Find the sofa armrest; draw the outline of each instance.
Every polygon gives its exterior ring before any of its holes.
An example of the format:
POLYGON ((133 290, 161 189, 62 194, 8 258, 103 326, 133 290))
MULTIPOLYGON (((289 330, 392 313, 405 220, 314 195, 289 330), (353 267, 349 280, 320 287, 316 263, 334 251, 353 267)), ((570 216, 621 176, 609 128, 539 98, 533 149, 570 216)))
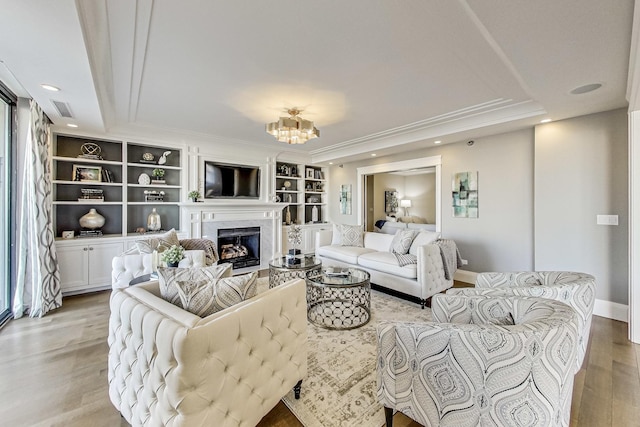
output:
POLYGON ((417 247, 417 280, 422 288, 422 294, 421 298, 428 298, 451 287, 454 280, 446 280, 444 272, 444 267, 439 246, 433 242, 429 244, 417 247))

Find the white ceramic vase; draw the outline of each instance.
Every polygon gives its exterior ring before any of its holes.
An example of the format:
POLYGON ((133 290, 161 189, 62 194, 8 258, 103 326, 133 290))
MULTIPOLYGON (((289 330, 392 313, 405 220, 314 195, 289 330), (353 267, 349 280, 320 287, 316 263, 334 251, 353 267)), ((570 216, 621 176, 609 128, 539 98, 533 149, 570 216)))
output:
POLYGON ((89 212, 81 217, 79 221, 80 226, 86 229, 94 230, 102 227, 105 222, 105 218, 100 214, 92 207, 89 212))

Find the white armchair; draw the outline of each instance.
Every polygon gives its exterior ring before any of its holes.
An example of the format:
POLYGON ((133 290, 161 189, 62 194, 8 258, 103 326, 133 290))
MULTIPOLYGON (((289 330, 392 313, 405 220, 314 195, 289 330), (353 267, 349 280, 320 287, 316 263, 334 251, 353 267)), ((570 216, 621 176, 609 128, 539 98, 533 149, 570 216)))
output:
POLYGON ((108 371, 109 395, 113 404, 132 426, 165 426, 169 427, 214 426, 221 427, 254 426, 293 388, 298 399, 301 381, 307 374, 307 330, 305 281, 298 279, 269 290, 238 304, 203 318, 190 313, 162 299, 157 281, 112 291, 110 305, 108 371))
MULTIPOLYGON (((152 273, 154 269, 152 254, 128 254, 117 256, 112 259, 112 289, 128 287, 130 282, 135 278, 143 275, 152 273)), ((188 250, 184 252, 185 258, 179 262, 178 267, 182 268, 197 267, 203 267, 206 265, 205 258, 205 252, 202 250, 188 250)))
POLYGON ((393 410, 397 410, 426 426, 452 427, 479 426, 569 426, 578 336, 578 322, 576 312, 564 303, 541 298, 506 296, 489 297, 439 294, 434 296, 432 302, 433 322, 409 323, 382 322, 377 326, 378 349, 378 399, 385 407, 387 426, 391 427, 393 410), (506 324, 510 313, 515 324, 506 324))

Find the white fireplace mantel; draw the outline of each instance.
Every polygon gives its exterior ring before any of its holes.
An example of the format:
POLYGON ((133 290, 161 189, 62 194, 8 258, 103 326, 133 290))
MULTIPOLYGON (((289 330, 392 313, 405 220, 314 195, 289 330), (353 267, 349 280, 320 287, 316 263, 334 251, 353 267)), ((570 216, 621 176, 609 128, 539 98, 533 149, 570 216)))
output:
POLYGON ((283 205, 278 203, 239 200, 231 202, 191 202, 178 204, 182 209, 181 222, 181 231, 186 232, 190 238, 208 238, 215 241, 217 237, 217 229, 224 227, 236 227, 261 226, 261 269, 268 268, 268 263, 276 254, 281 252, 282 242, 282 211, 283 205))

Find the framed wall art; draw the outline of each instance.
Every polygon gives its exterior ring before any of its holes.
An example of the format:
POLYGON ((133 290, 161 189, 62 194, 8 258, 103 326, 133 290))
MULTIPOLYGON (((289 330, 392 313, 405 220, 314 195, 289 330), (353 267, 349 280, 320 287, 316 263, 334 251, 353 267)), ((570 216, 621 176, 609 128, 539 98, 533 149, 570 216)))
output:
POLYGON ((476 170, 475 172, 466 172, 454 173, 452 181, 452 197, 453 217, 460 218, 478 218, 478 174, 476 170))

